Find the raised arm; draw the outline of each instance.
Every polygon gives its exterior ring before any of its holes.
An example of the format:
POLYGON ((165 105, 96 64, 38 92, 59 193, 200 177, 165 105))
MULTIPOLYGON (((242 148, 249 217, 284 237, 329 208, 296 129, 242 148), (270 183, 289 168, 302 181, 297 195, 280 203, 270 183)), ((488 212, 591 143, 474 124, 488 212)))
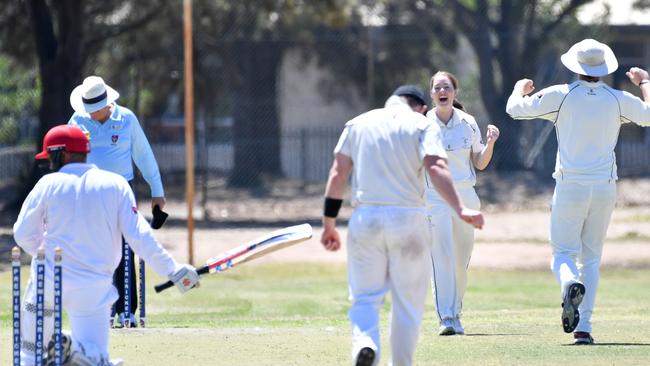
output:
POLYGON ((570 91, 570 85, 564 84, 551 86, 537 92, 533 95, 527 95, 534 91, 535 87, 533 81, 529 79, 522 79, 517 81, 507 102, 506 111, 513 119, 521 119, 525 120, 536 119, 544 119, 550 121, 556 121, 560 106, 565 97, 570 91))
POLYGON ((643 69, 636 67, 632 67, 626 74, 632 83, 640 87, 642 93, 643 99, 646 103, 650 103, 650 77, 647 71, 643 69))
POLYGON ((487 128, 486 139, 486 144, 484 148, 480 151, 472 154, 472 158, 474 166, 479 170, 483 170, 487 167, 491 160, 493 155, 494 147, 495 143, 499 136, 499 129, 494 125, 489 124, 487 128))
POLYGON ((650 127, 650 76, 646 70, 636 67, 632 67, 626 73, 631 82, 640 87, 643 98, 643 101, 633 94, 626 92, 621 92, 619 99, 619 103, 621 111, 621 122, 625 123, 628 122, 634 123, 641 126, 650 127))

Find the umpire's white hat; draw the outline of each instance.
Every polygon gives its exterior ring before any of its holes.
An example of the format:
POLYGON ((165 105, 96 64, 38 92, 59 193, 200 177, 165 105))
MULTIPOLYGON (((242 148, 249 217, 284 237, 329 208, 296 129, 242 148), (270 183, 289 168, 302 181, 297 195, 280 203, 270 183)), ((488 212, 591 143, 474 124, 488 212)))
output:
POLYGON ((571 47, 566 53, 561 56, 562 63, 570 70, 578 74, 595 77, 599 77, 607 75, 615 71, 618 67, 618 62, 614 53, 610 47, 593 39, 584 39, 571 47))
POLYGON ((70 95, 70 102, 72 107, 76 112, 85 113, 92 113, 99 110, 113 102, 119 98, 119 93, 115 90, 106 84, 102 78, 98 76, 90 76, 84 79, 83 83, 75 88, 70 95))

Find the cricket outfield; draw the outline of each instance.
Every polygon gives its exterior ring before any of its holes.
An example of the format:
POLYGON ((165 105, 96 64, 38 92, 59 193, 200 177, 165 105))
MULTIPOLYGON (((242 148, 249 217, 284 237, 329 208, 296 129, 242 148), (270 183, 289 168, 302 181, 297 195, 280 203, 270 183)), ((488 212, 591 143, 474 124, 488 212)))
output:
MULTIPOLYGON (((111 355, 125 359, 127 365, 193 365, 203 363, 235 365, 343 365, 349 363, 350 339, 347 311, 345 268, 343 264, 325 264, 271 263, 246 267, 205 278, 200 288, 184 296, 174 291, 149 297, 149 315, 147 329, 115 330, 111 331, 111 355)), ((594 321, 594 336, 598 344, 591 346, 573 346, 571 336, 563 333, 560 322, 559 296, 552 275, 545 271, 477 269, 471 271, 464 312, 465 336, 437 337, 437 323, 430 298, 415 357, 416 365, 428 365, 440 363, 463 365, 550 365, 558 364, 589 365, 645 365, 650 358, 650 293, 647 288, 650 269, 606 269, 603 273, 594 321)), ((2 272, 0 286, 0 306, 3 310, 0 319, 0 363, 9 364, 11 338, 8 272, 2 272)), ((386 334, 389 298, 383 311, 382 334, 386 334)), ((150 279, 162 280, 151 274, 150 279)), ((388 351, 384 337, 384 351, 388 351)))
MULTIPOLYGON (((560 300, 558 287, 548 267, 551 252, 547 243, 548 211, 536 210, 521 212, 505 211, 488 213, 486 229, 477 233, 477 241, 471 265, 463 319, 467 336, 437 337, 437 321, 430 297, 415 357, 417 366, 444 363, 463 365, 552 365, 563 363, 578 365, 646 365, 650 359, 650 293, 650 217, 644 207, 615 209, 604 252, 600 286, 594 316, 594 346, 573 346, 571 336, 563 333, 560 321, 560 300)), ((126 365, 193 365, 201 363, 216 363, 232 365, 344 365, 350 362, 350 331, 346 313, 348 308, 344 250, 336 253, 325 252, 318 243, 320 228, 315 226, 314 239, 225 272, 205 277, 200 288, 183 296, 174 290, 159 294, 152 292, 153 285, 164 280, 148 271, 147 312, 147 329, 111 330, 111 355, 126 359, 126 365)), ((195 258, 201 261, 270 231, 269 227, 256 228, 198 228, 195 235, 196 249, 195 258)), ((0 268, 0 364, 9 364, 11 339, 10 274, 7 259, 0 268)), ((156 235, 181 261, 185 258, 184 228, 171 226, 158 231, 156 235)), ((390 301, 389 297, 382 313, 383 350, 387 353, 387 317, 390 301)), ((23 266, 23 279, 25 283, 28 268, 23 266)), ((386 365, 387 358, 385 353, 381 363, 386 365)))

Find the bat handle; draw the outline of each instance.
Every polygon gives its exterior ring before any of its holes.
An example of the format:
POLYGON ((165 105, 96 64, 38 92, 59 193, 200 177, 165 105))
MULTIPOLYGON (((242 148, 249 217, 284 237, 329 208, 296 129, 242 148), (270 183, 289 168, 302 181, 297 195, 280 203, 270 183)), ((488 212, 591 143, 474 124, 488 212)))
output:
MULTIPOLYGON (((165 290, 174 286, 174 283, 170 280, 168 281, 154 286, 156 293, 159 293, 165 290)), ((200 275, 208 274, 210 269, 207 265, 197 269, 197 273, 200 275)))
POLYGON ((169 288, 174 286, 174 283, 170 280, 168 281, 154 286, 156 293, 159 293, 169 288))

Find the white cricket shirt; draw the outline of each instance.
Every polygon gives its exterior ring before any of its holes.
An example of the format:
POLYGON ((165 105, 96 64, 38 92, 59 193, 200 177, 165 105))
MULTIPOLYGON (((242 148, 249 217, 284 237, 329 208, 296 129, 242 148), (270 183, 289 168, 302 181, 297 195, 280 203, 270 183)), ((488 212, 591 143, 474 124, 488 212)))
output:
POLYGON ((614 89, 602 82, 591 83, 583 80, 578 80, 570 84, 557 85, 546 88, 531 96, 510 95, 505 111, 514 119, 547 119, 555 124, 558 146, 555 170, 552 176, 558 181, 582 183, 593 183, 617 180, 616 162, 614 149, 617 141, 621 124, 629 122, 644 126, 650 126, 650 106, 637 97, 627 92, 614 89))
POLYGON ((164 197, 164 190, 159 169, 152 150, 135 114, 127 108, 115 104, 113 112, 107 120, 103 123, 93 120, 88 113, 75 112, 67 124, 79 126, 90 139, 91 151, 87 157, 87 162, 96 165, 100 168, 119 174, 129 181, 134 178, 133 161, 138 168, 143 177, 150 187, 152 197, 164 197))
MULTIPOLYGON (((480 130, 473 116, 454 107, 452 117, 446 124, 437 117, 434 109, 427 113, 427 117, 436 123, 441 130, 442 142, 448 157, 447 161, 448 167, 453 179, 455 187, 467 187, 476 185, 476 175, 471 156, 472 153, 479 153, 483 150, 484 146, 481 140, 481 135, 480 130)), ((427 184, 428 188, 434 189, 428 179, 427 184)))
POLYGON ((426 155, 447 158, 441 142, 440 130, 423 115, 415 112, 399 97, 393 96, 388 99, 384 108, 372 110, 353 119, 347 123, 334 152, 349 156, 353 162, 351 201, 353 206, 364 205, 384 205, 406 207, 424 207, 424 171, 423 160, 426 155))
POLYGON ((65 164, 58 172, 45 175, 39 180, 24 202, 13 229, 16 243, 32 256, 36 256, 39 245, 44 244, 46 251, 46 274, 51 275, 55 246, 61 247, 63 252, 63 280, 66 287, 112 286, 113 274, 122 256, 122 234, 136 254, 142 258, 161 276, 167 276, 179 266, 153 236, 149 225, 137 209, 133 193, 127 181, 117 174, 99 169, 92 164, 80 163, 65 164))

